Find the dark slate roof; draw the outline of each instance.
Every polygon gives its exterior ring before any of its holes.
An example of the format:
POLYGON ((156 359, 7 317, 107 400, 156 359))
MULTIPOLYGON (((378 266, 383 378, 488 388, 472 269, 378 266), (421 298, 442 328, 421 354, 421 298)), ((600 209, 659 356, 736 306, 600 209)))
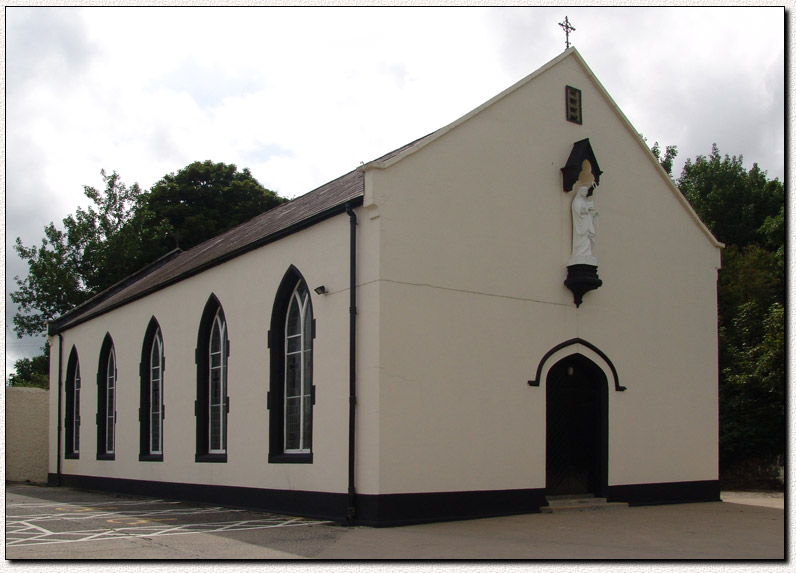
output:
MULTIPOLYGON (((205 270, 330 217, 345 212, 345 206, 350 203, 354 206, 361 204, 364 194, 364 171, 354 170, 304 195, 263 213, 240 225, 184 252, 174 251, 125 279, 51 322, 48 329, 50 336, 199 273, 205 270)), ((375 162, 385 161, 412 147, 427 136, 378 158, 375 162)))

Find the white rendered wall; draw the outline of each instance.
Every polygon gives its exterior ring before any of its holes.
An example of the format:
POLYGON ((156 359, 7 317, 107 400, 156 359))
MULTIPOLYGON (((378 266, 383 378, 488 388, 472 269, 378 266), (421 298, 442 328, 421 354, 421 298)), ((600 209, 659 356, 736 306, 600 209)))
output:
POLYGON ((609 485, 709 480, 718 479, 718 437, 716 287, 720 250, 677 197, 647 152, 572 56, 387 169, 369 170, 369 198, 378 209, 381 233, 380 424, 380 489, 382 493, 543 488, 545 484, 545 379, 548 368, 567 353, 581 352, 606 370, 609 386, 609 485), (579 310, 564 282, 571 245, 570 193, 563 193, 560 172, 575 142, 588 137, 603 173, 596 195, 599 214, 597 256, 603 288, 587 293, 579 310), (544 354, 559 343, 577 336, 596 345, 612 360, 627 391, 616 393, 608 366, 587 349, 572 347, 547 363, 539 388, 527 386, 544 354), (584 125, 564 121, 564 93, 566 84, 582 90, 584 125))
MULTIPOLYGON (((186 483, 206 483, 223 485, 342 493, 347 490, 348 433, 349 218, 342 214, 199 274, 63 333, 63 378, 72 345, 77 347, 83 381, 81 400, 81 451, 79 460, 62 460, 62 472, 68 474, 186 483), (266 406, 270 370, 267 338, 276 289, 291 264, 297 267, 308 283, 318 332, 313 345, 316 403, 313 409, 313 464, 268 464, 269 413, 266 406), (196 419, 193 412, 196 395, 195 347, 201 314, 211 293, 216 295, 224 310, 230 343, 227 390, 230 402, 228 421, 227 463, 196 463, 196 419), (139 365, 146 328, 154 315, 162 330, 166 363, 163 392, 166 415, 163 424, 163 462, 140 462, 138 409, 140 400, 139 365), (107 331, 114 340, 118 365, 116 443, 115 461, 96 461, 97 372, 100 347, 107 331), (323 284, 330 294, 319 296, 312 289, 323 284)), ((49 471, 55 473, 57 392, 51 392, 50 453, 49 471)), ((57 359, 51 362, 51 386, 57 389, 57 359)), ((372 298, 367 291, 361 294, 362 305, 367 306, 372 298)), ((53 356, 57 357, 58 337, 51 337, 53 356)))

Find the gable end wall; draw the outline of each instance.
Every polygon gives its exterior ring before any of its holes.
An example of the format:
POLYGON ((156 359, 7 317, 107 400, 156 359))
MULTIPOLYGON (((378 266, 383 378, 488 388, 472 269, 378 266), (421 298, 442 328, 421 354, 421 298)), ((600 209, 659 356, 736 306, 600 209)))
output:
POLYGON ((719 250, 661 176, 660 170, 576 59, 568 58, 450 129, 421 149, 382 169, 372 169, 370 194, 380 219, 381 362, 381 493, 544 488, 545 385, 528 387, 543 354, 563 341, 580 337, 599 347, 615 364, 627 392, 609 392, 610 440, 609 484, 617 485, 718 479, 716 284, 719 250), (579 309, 563 283, 571 249, 570 196, 562 191, 560 172, 575 142, 588 136, 603 173, 597 192, 599 241, 596 251, 603 288, 587 294, 579 309), (583 125, 564 120, 564 86, 583 90, 583 125))

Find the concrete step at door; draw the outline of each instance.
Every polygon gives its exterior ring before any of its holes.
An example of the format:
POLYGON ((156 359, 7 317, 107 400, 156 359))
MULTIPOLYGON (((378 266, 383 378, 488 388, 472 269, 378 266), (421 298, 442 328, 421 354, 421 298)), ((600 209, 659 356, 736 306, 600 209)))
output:
POLYGON ((547 496, 548 506, 539 508, 542 513, 556 513, 570 511, 613 510, 627 508, 628 504, 624 502, 607 502, 607 498, 601 498, 590 495, 562 495, 560 496, 547 496))

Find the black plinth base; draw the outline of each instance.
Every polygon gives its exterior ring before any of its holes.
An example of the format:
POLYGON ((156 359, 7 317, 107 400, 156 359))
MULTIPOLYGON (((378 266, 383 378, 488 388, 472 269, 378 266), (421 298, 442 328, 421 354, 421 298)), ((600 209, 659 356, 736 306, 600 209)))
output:
POLYGON ((597 289, 603 284, 597 274, 597 266, 585 264, 576 264, 567 267, 568 271, 567 278, 563 283, 574 293, 574 302, 578 308, 582 302, 583 296, 588 291, 597 289))

